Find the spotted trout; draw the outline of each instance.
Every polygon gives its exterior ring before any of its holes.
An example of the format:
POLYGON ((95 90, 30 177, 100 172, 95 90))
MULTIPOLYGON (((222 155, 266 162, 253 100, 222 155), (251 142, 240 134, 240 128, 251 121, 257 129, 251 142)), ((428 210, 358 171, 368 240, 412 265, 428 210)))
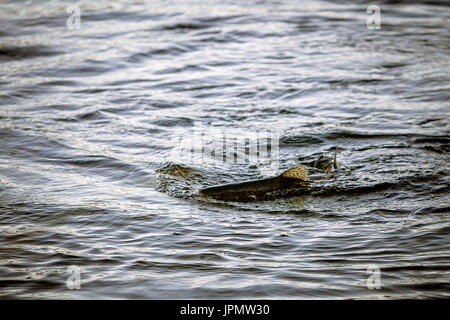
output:
POLYGON ((311 180, 326 180, 330 179, 335 175, 330 171, 337 168, 336 150, 332 166, 327 170, 327 174, 319 175, 309 176, 306 167, 301 165, 291 168, 287 170, 278 176, 269 178, 241 182, 221 185, 204 188, 199 190, 199 196, 213 199, 229 201, 244 201, 265 200, 277 197, 284 197, 298 195, 303 193, 307 193, 310 189, 309 185, 311 180))

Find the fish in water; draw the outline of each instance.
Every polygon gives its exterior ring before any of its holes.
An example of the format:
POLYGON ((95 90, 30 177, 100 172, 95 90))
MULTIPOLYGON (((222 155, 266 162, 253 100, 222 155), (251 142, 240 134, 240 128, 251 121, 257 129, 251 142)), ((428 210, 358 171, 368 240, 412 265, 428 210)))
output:
POLYGON ((199 190, 199 196, 213 199, 229 201, 243 201, 266 200, 275 197, 285 197, 297 195, 303 193, 308 193, 309 189, 310 181, 315 180, 327 180, 333 178, 332 168, 337 169, 336 150, 333 161, 333 165, 327 170, 327 174, 323 175, 319 175, 309 176, 306 167, 301 165, 291 168, 287 170, 278 176, 269 178, 241 182, 221 185, 204 188, 199 190))

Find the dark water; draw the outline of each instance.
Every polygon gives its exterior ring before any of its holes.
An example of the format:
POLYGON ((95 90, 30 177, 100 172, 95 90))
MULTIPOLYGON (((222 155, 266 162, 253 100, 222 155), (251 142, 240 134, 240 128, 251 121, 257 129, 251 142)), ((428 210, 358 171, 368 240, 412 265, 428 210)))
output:
POLYGON ((449 154, 450 76, 450 9, 444 2, 430 1, 410 5, 397 1, 378 2, 381 8, 381 30, 369 30, 366 25, 368 2, 334 1, 81 1, 81 30, 69 30, 66 25, 68 1, 3 1, 0 6, 0 298, 291 298, 433 298, 450 296, 449 154), (310 166, 317 158, 339 147, 339 157, 352 171, 329 182, 315 194, 265 202, 231 203, 195 199, 194 194, 199 187, 261 177, 255 166, 231 164, 211 159, 195 164, 168 159, 180 139, 189 135, 196 122, 241 134, 275 127, 280 133, 280 171, 300 163, 310 166), (81 290, 67 289, 68 266, 81 267, 81 290), (380 267, 381 289, 368 289, 369 266, 380 267))

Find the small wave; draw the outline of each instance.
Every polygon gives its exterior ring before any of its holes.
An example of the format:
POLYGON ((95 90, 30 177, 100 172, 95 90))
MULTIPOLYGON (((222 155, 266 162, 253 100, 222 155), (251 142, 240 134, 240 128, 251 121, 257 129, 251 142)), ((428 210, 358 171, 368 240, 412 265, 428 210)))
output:
POLYGON ((48 57, 60 54, 62 53, 50 47, 44 46, 25 46, 23 47, 0 47, 0 62, 5 61, 15 60, 30 59, 41 57, 48 57))

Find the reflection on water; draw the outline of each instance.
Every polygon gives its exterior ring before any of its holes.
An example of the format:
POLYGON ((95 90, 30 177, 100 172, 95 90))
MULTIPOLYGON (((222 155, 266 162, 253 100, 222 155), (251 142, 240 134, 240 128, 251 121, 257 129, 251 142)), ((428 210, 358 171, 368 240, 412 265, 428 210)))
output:
POLYGON ((12 2, 0 3, 0 235, 0 297, 5 298, 382 298, 449 297, 449 230, 449 80, 450 18, 444 2, 409 4, 396 1, 381 1, 381 29, 369 30, 366 25, 368 1, 282 1, 224 1, 198 2, 154 1, 80 2, 80 29, 67 29, 67 0, 12 2), (339 147, 339 157, 352 173, 324 183, 307 195, 246 203, 211 201, 194 196, 200 187, 260 178, 262 174, 254 164, 223 162, 211 156, 194 163, 171 157, 181 141, 190 135, 195 122, 242 136, 269 129, 279 132, 279 171, 301 163, 315 173, 317 159, 339 147), (380 268, 381 288, 370 290, 366 284, 373 266, 380 268), (70 289, 66 286, 72 270, 80 270, 81 289, 70 289))

